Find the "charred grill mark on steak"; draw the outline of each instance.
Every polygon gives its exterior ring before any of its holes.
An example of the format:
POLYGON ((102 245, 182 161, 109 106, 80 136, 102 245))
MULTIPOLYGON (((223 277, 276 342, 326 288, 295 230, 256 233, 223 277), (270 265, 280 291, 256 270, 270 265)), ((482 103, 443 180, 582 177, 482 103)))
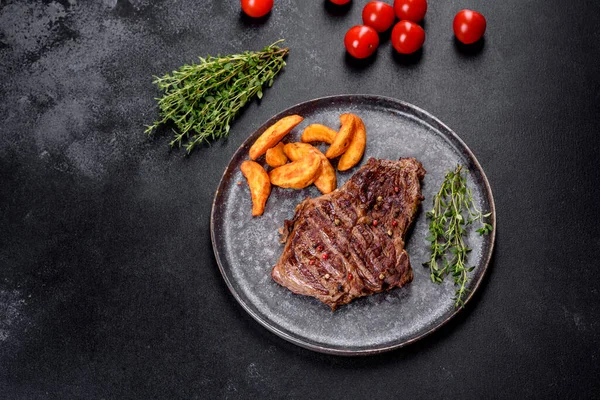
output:
POLYGON ((275 281, 295 293, 315 297, 334 309, 340 305, 347 304, 355 298, 403 286, 412 280, 413 274, 408 255, 404 248, 405 235, 412 222, 422 198, 420 184, 425 172, 420 163, 412 157, 396 161, 371 159, 351 177, 345 185, 331 193, 313 199, 308 198, 298 205, 293 219, 285 222, 282 240, 286 245, 277 264, 272 268, 272 276, 275 281))

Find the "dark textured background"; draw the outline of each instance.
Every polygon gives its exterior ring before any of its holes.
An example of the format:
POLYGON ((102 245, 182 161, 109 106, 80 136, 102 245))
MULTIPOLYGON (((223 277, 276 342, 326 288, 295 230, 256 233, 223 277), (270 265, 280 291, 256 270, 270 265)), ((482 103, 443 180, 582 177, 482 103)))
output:
POLYGON ((0 398, 366 398, 598 397, 600 315, 598 279, 600 244, 598 163, 600 102, 600 6, 596 0, 430 1, 425 23, 427 38, 423 52, 415 57, 396 57, 385 39, 374 59, 358 64, 346 56, 342 45, 344 32, 359 21, 363 0, 338 13, 322 1, 278 0, 269 18, 255 22, 241 16, 238 1, 153 0, 0 0, 0 398), (475 152, 490 179, 497 205, 497 246, 489 274, 469 308, 441 330, 415 345, 379 356, 353 359, 322 355, 298 348, 272 335, 247 316, 230 295, 218 271, 210 244, 209 217, 214 191, 231 155, 250 132, 283 108, 315 97, 345 93, 369 93, 395 97, 426 109, 453 128, 475 152), (157 116, 151 75, 167 72, 202 55, 259 49, 282 37, 291 49, 287 67, 261 101, 252 103, 234 123, 229 139, 201 149, 186 159, 181 151, 168 152, 168 130, 149 141, 142 128, 157 116), (466 7, 481 11, 489 21, 484 45, 471 52, 455 45, 450 27, 455 12, 466 7))

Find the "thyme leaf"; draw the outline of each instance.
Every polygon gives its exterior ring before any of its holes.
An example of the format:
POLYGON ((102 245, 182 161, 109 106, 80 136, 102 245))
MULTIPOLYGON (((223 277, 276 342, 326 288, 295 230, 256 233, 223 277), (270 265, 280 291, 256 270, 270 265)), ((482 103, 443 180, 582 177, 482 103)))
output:
POLYGON ((151 125, 147 126, 145 132, 150 135, 157 127, 171 121, 175 126, 174 137, 170 144, 171 148, 184 146, 188 154, 200 143, 218 139, 228 136, 232 121, 242 108, 255 96, 262 99, 264 86, 272 86, 274 78, 286 64, 284 60, 290 49, 277 47, 280 40, 259 51, 223 56, 200 58, 198 64, 183 65, 178 69, 161 77, 155 77, 153 82, 163 92, 163 96, 157 99, 161 117, 151 125))
POLYGON ((483 220, 491 215, 491 213, 484 214, 474 205, 472 191, 467 185, 466 171, 462 165, 458 165, 454 170, 448 171, 438 193, 433 197, 433 208, 426 213, 429 222, 429 234, 425 239, 431 243, 431 252, 430 259, 423 265, 429 267, 431 281, 440 284, 447 275, 452 275, 456 288, 454 300, 456 308, 463 307, 465 296, 470 292, 467 288, 468 275, 475 267, 467 267, 467 254, 472 250, 466 244, 464 239, 467 233, 467 227, 477 222, 482 226, 475 231, 482 235, 486 235, 493 230, 493 226, 483 220))

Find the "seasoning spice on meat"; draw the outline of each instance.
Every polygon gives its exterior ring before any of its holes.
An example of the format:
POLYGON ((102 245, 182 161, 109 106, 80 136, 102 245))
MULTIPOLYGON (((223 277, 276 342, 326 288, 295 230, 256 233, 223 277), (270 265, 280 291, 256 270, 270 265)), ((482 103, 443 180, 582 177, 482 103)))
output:
POLYGON ((415 158, 405 158, 398 161, 370 159, 341 187, 334 191, 316 198, 308 198, 299 204, 292 220, 285 223, 293 229, 286 239, 283 253, 271 273, 275 281, 295 293, 314 297, 334 309, 349 302, 358 297, 365 296, 403 286, 413 280, 413 273, 408 254, 405 249, 405 234, 415 217, 417 209, 422 199, 420 183, 426 172, 415 158), (317 248, 323 259, 327 259, 328 270, 340 271, 326 279, 315 279, 314 272, 308 270, 309 261, 314 255, 313 244, 325 234, 327 238, 319 243, 317 248), (378 192, 391 194, 382 197, 386 205, 386 212, 373 218, 373 207, 361 208, 362 202, 378 192), (387 227, 394 226, 394 218, 401 216, 405 222, 388 235, 388 229, 369 229, 369 225, 387 227), (338 215, 344 215, 344 223, 337 225, 331 215, 331 209, 338 215), (395 194, 395 185, 401 185, 403 189, 395 194), (381 272, 382 266, 386 268, 385 274, 381 272))

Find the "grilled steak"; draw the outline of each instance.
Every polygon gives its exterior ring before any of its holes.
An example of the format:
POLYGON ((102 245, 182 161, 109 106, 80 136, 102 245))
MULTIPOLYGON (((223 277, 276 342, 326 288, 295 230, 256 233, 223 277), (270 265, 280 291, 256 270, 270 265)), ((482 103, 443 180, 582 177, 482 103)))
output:
POLYGON ((408 255, 404 248, 405 235, 423 198, 420 189, 420 181, 426 172, 415 158, 405 158, 397 161, 370 159, 340 188, 328 194, 315 198, 308 198, 299 204, 292 220, 285 221, 284 237, 285 247, 279 260, 272 270, 272 276, 275 281, 295 293, 315 297, 335 310, 337 306, 346 304, 356 298, 402 286, 412 281, 413 274, 408 255))

